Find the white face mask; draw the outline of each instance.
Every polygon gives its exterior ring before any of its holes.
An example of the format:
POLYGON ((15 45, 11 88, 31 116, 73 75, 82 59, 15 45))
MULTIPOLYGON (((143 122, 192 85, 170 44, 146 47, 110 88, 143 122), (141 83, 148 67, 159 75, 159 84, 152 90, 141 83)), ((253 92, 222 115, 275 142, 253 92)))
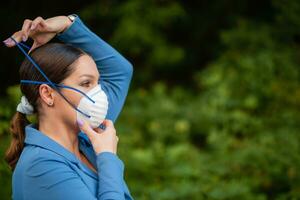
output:
POLYGON ((98 84, 98 85, 86 93, 86 96, 83 96, 80 101, 78 106, 76 108, 84 113, 83 115, 82 113, 77 111, 77 119, 81 119, 89 122, 90 126, 94 128, 99 127, 100 125, 104 120, 106 116, 108 109, 108 100, 106 95, 104 91, 102 90, 101 85, 98 84), (91 101, 92 98, 94 102, 91 101), (89 98, 85 97, 88 96, 89 98))

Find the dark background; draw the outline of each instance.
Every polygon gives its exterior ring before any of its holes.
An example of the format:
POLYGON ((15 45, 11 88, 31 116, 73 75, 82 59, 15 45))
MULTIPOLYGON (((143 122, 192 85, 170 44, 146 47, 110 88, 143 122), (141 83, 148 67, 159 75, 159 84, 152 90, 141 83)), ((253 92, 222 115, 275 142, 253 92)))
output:
MULTIPOLYGON (((165 17, 167 21, 160 19, 163 22, 149 22, 149 27, 153 29, 153 33, 158 33, 162 40, 166 40, 167 45, 179 47, 184 51, 185 58, 175 63, 155 63, 155 65, 148 66, 145 62, 150 58, 145 58, 155 47, 155 39, 153 39, 153 48, 140 42, 140 37, 133 45, 142 48, 144 44, 146 48, 136 53, 132 50, 128 52, 129 46, 122 46, 120 47, 133 63, 137 66, 137 70, 146 71, 145 77, 135 77, 138 85, 148 85, 152 81, 163 79, 166 82, 173 84, 182 84, 191 85, 190 77, 197 71, 219 55, 223 49, 220 43, 219 33, 223 30, 234 26, 238 18, 249 18, 253 20, 272 22, 272 17, 275 11, 270 1, 234 0, 220 0, 215 2, 207 1, 179 1, 181 9, 184 9, 184 14, 175 14, 165 17), (159 76, 153 76, 153 74, 159 74, 159 76), (185 73, 185 77, 181 76, 185 73)), ((125 10, 119 11, 125 5, 124 1, 109 0, 99 1, 58 1, 13 1, 5 2, 1 9, 2 21, 1 28, 2 41, 20 29, 25 19, 33 19, 39 16, 47 18, 59 15, 66 15, 74 13, 78 14, 83 13, 89 27, 94 30, 106 40, 113 40, 113 35, 119 34, 118 26, 123 16, 132 15, 125 10), (90 7, 96 8, 89 12, 90 7)), ((2 65, 0 69, 1 79, 0 85, 1 95, 5 95, 5 90, 8 86, 19 83, 18 74, 18 68, 24 56, 16 49, 8 49, 3 45, 1 49, 1 55, 3 56, 2 65)), ((166 6, 175 2, 162 0, 160 1, 145 1, 141 3, 141 8, 137 9, 135 15, 142 15, 142 9, 155 13, 155 7, 166 6)), ((115 43, 114 45, 117 49, 121 44, 115 43)), ((130 44, 124 41, 124 44, 130 44)))

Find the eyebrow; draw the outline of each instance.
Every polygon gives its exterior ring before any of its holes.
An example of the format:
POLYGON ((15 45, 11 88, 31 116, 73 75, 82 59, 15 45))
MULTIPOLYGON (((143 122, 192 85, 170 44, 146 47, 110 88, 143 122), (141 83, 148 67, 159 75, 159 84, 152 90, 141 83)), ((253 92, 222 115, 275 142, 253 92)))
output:
POLYGON ((85 77, 95 78, 96 80, 96 76, 89 74, 82 74, 84 75, 80 75, 79 78, 82 77, 87 76, 85 77))

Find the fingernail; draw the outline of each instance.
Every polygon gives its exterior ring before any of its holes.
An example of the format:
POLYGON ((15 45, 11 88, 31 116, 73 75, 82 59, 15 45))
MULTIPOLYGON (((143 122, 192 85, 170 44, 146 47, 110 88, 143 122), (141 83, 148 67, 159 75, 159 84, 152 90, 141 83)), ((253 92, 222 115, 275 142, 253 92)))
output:
POLYGON ((26 36, 22 36, 22 41, 25 42, 26 40, 26 36))
POLYGON ((11 43, 13 41, 11 40, 13 39, 9 38, 3 41, 3 42, 7 43, 11 43))
POLYGON ((9 38, 4 41, 3 42, 6 46, 14 44, 13 43, 13 42, 11 38, 9 38))
POLYGON ((7 39, 2 42, 7 43, 10 38, 7 39))
POLYGON ((83 121, 81 119, 77 119, 77 123, 81 128, 83 125, 83 121))
POLYGON ((32 31, 35 27, 34 23, 31 27, 31 29, 32 31))

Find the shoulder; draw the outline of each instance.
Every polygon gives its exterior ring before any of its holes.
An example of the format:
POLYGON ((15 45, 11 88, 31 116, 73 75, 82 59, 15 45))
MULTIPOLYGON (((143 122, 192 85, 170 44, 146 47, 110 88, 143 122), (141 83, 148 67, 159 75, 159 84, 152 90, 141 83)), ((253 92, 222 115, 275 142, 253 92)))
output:
POLYGON ((38 147, 33 146, 29 146, 24 149, 21 156, 15 171, 20 176, 21 174, 25 185, 30 185, 34 183, 36 185, 50 186, 52 184, 68 176, 77 176, 74 172, 71 167, 71 163, 69 162, 63 157, 49 150, 38 147))
POLYGON ((60 187, 59 183, 63 183, 68 180, 76 179, 78 176, 71 167, 67 160, 63 157, 49 150, 37 146, 31 145, 27 145, 23 150, 13 173, 12 181, 13 191, 13 197, 19 197, 20 195, 24 197, 29 197, 32 199, 39 199, 32 195, 38 195, 44 193, 43 191, 47 190, 55 186, 60 187))
POLYGON ((70 161, 56 153, 43 148, 32 146, 33 147, 26 148, 14 175, 13 184, 13 193, 15 197, 21 196, 25 199, 33 199, 31 200, 42 199, 48 200, 57 199, 77 199, 92 199, 91 195, 85 187, 75 168, 76 166, 70 161), (72 188, 75 190, 68 190, 65 188, 72 188))
POLYGON ((67 160, 65 158, 50 150, 42 148, 38 146, 28 145, 30 146, 25 146, 19 159, 18 164, 20 163, 23 167, 27 167, 29 168, 34 166, 39 163, 47 162, 48 164, 63 163, 67 164, 67 160))

